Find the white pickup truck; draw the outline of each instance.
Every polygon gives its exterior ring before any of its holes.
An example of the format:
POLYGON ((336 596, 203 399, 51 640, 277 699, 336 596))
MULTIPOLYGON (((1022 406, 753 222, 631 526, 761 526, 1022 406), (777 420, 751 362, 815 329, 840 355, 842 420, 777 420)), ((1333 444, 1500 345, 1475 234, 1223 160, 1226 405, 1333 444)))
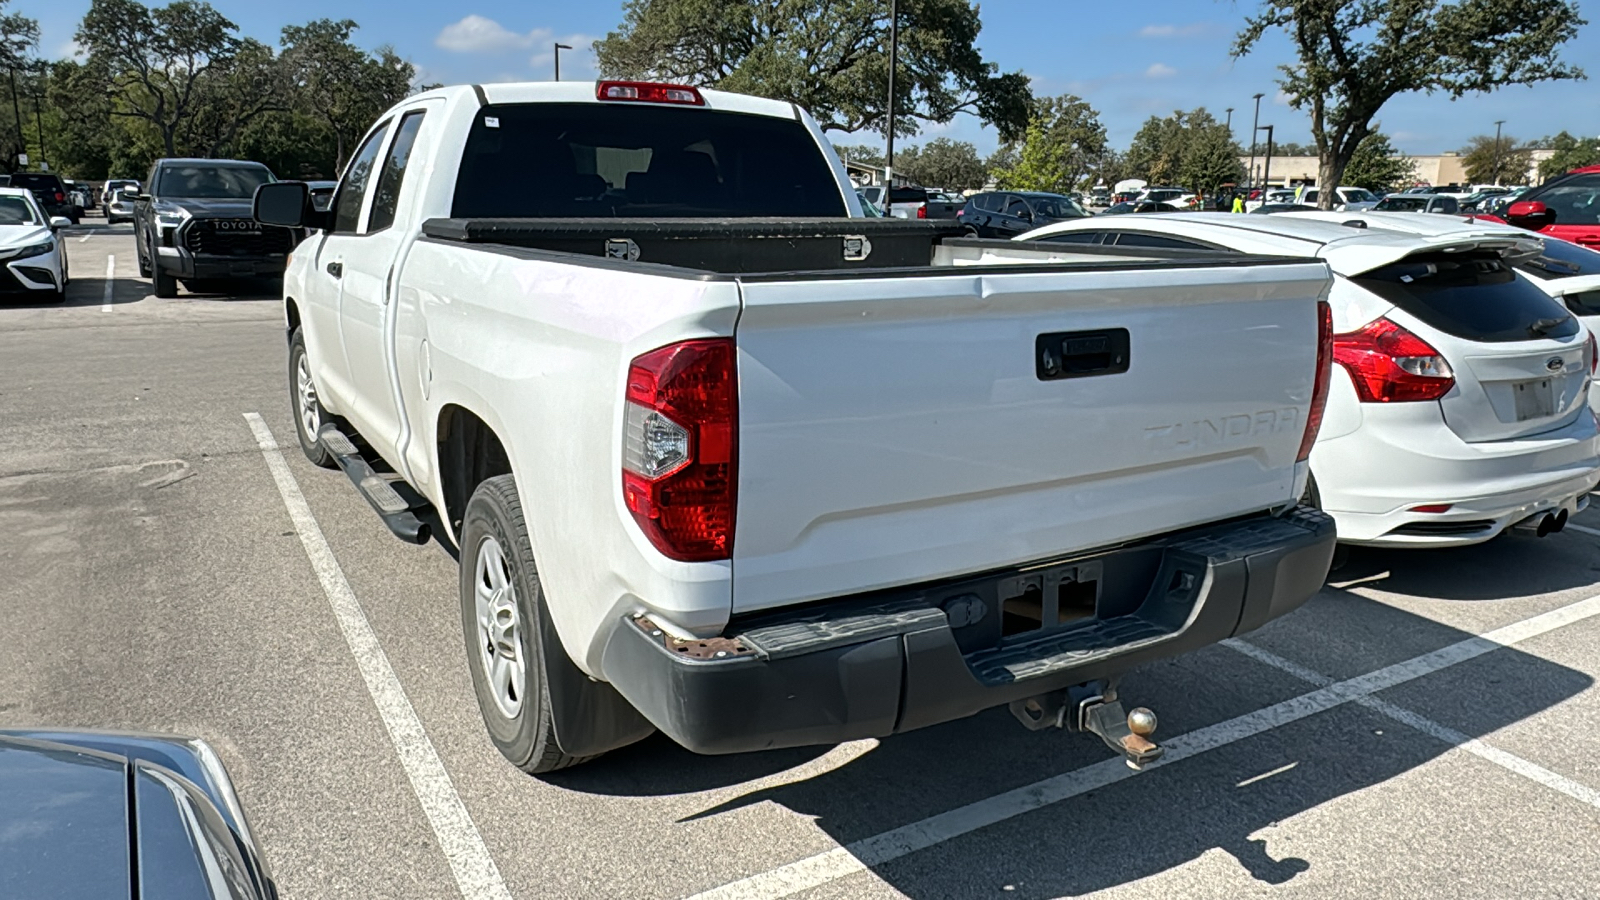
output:
POLYGON ((953 224, 864 218, 844 170, 813 119, 791 103, 643 82, 460 86, 419 93, 385 113, 356 152, 328 212, 317 212, 303 183, 263 185, 254 200, 261 223, 315 229, 295 250, 284 280, 290 390, 301 445, 312 462, 342 468, 395 533, 420 544, 432 535, 459 548, 461 609, 471 674, 488 731, 501 751, 525 771, 546 772, 662 731, 696 752, 732 752, 891 735, 1009 704, 1024 724, 1089 730, 1136 764, 1155 756, 1148 715, 1119 707, 1115 679, 1133 665, 1213 644, 1296 608, 1321 587, 1335 544, 1331 519, 1300 504, 1331 365, 1327 267, 1318 261, 1146 248, 1044 245, 962 238, 953 224))

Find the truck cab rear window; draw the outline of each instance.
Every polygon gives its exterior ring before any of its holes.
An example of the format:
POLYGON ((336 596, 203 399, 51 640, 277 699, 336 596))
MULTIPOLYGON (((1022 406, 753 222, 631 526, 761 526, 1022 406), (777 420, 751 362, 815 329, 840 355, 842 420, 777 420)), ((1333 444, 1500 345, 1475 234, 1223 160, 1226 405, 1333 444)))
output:
POLYGON ((456 218, 679 217, 836 217, 848 215, 841 191, 815 139, 798 121, 705 109, 656 107, 639 104, 496 104, 479 110, 469 135, 456 183, 452 213, 456 218))
POLYGON ((1443 332, 1468 340, 1484 342, 1510 342, 1569 337, 1578 332, 1578 322, 1558 302, 1517 274, 1496 255, 1465 255, 1440 253, 1409 257, 1351 280, 1443 332))

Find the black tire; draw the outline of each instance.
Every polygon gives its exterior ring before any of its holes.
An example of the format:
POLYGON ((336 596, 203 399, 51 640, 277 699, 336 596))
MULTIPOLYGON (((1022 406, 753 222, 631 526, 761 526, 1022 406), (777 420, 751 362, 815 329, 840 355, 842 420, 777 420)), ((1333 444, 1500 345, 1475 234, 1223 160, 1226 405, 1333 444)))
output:
MULTIPOLYGON (((476 488, 467 506, 461 530, 459 580, 462 617, 469 670, 484 723, 492 742, 507 760, 529 774, 544 774, 594 759, 563 754, 556 737, 545 654, 546 645, 559 649, 559 641, 547 643, 540 637, 546 625, 541 587, 513 477, 507 474, 488 479, 476 488), (508 604, 517 612, 510 629, 499 630, 499 641, 479 628, 478 589, 480 577, 487 588, 492 580, 486 577, 497 561, 504 562, 498 577, 513 593, 508 604), (491 682, 489 666, 513 647, 525 671, 521 696, 511 695, 516 707, 511 713, 502 707, 504 700, 491 682), (487 552, 492 541, 494 553, 487 552)), ((507 619, 496 616, 490 620, 502 626, 507 619)))
POLYGON ((178 297, 178 283, 175 276, 156 267, 152 272, 153 293, 158 298, 168 299, 178 297))
MULTIPOLYGON (((152 278, 154 271, 153 251, 149 252, 136 252, 136 256, 138 260, 139 272, 140 276, 146 278, 152 278)), ((150 249, 143 240, 137 240, 136 246, 142 247, 146 250, 150 249)))
POLYGON ((331 416, 323 409, 311 378, 302 330, 297 328, 291 336, 288 369, 288 381, 292 415, 298 440, 306 458, 315 465, 325 468, 336 468, 336 458, 320 442, 317 436, 323 424, 339 424, 337 419, 331 416), (301 385, 302 365, 307 385, 301 385), (305 391, 309 384, 309 396, 305 391))

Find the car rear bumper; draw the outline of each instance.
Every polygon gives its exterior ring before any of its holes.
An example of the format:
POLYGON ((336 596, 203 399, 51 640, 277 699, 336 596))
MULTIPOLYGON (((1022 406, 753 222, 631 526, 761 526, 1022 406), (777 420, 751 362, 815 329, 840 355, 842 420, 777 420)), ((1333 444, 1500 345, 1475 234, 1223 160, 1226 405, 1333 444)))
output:
MULTIPOLYGON (((1280 517, 1261 516, 1194 530, 1086 557, 815 604, 735 623, 722 638, 678 640, 641 615, 626 619, 614 630, 603 655, 605 677, 654 725, 694 752, 727 753, 837 742, 913 730, 1125 671, 1134 665, 1194 650, 1257 627, 1296 608, 1321 589, 1335 546, 1333 521, 1303 506, 1280 517), (1016 633, 997 642, 1006 610, 1031 586, 1044 588, 1040 597, 1069 597, 1072 585, 1094 585, 1093 613, 1058 627, 1016 633)), ((1041 619, 1054 622, 1056 601, 1047 600, 1041 619)))
POLYGON ((1430 415, 1419 414, 1408 419, 1371 410, 1363 427, 1346 435, 1317 443, 1311 460, 1324 508, 1336 519, 1341 542, 1385 546, 1457 546, 1487 541, 1528 516, 1565 509, 1575 513, 1578 500, 1600 481, 1600 436, 1594 416, 1585 411, 1564 428, 1527 438, 1477 443, 1465 443, 1444 424, 1434 405, 1430 415), (1449 504, 1445 513, 1416 512, 1413 507, 1449 504))

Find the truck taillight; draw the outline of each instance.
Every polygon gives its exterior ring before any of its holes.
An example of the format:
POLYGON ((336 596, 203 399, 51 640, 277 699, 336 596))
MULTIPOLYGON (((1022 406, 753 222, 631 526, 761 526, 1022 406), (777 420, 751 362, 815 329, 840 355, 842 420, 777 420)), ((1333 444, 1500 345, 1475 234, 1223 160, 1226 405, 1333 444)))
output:
POLYGON ((1296 462, 1307 461, 1317 438, 1323 421, 1330 388, 1331 370, 1334 353, 1334 341, 1331 308, 1327 301, 1320 301, 1318 305, 1318 346, 1312 397, 1307 414, 1306 425, 1296 462))
POLYGON ((1334 360, 1348 370, 1360 401, 1366 403, 1432 401, 1442 398, 1455 384, 1452 369, 1443 356, 1427 342, 1387 318, 1380 318, 1354 332, 1336 335, 1334 339, 1334 360))
POLYGON ((664 556, 683 561, 711 561, 731 558, 737 481, 737 387, 736 352, 731 338, 684 340, 634 358, 628 371, 622 461, 622 487, 625 503, 646 537, 664 556))
POLYGON ((54 198, 57 203, 61 203, 65 201, 65 197, 64 193, 60 192, 55 192, 54 198))
POLYGON ((927 209, 926 204, 923 205, 918 207, 917 212, 917 218, 922 219, 927 219, 927 209))
POLYGON ((698 89, 692 86, 630 81, 602 81, 597 84, 597 99, 602 100, 648 102, 704 106, 705 102, 698 89))

